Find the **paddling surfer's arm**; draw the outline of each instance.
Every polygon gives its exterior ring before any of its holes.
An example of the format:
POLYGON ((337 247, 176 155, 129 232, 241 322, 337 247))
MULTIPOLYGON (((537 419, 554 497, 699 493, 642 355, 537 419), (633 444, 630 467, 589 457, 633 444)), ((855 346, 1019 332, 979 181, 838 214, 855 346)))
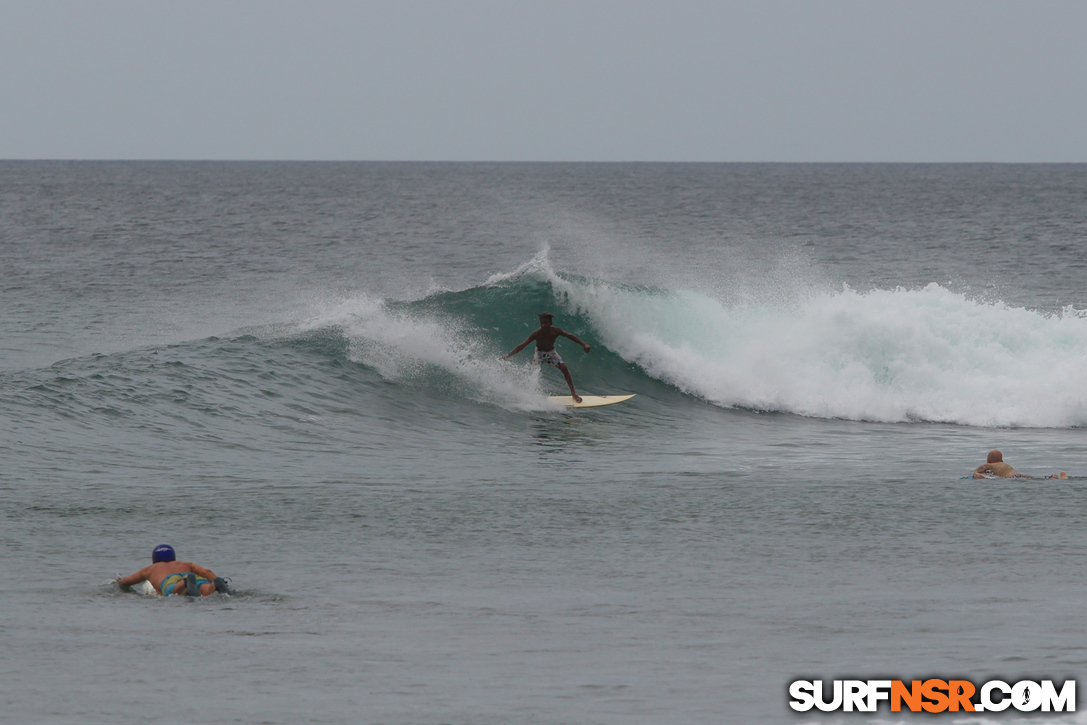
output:
POLYGON ((130 587, 141 582, 149 579, 152 566, 148 566, 133 574, 119 578, 116 582, 119 585, 123 587, 130 587))
POLYGON ((530 335, 525 341, 517 346, 510 352, 501 356, 501 359, 507 359, 517 354, 532 342, 537 339, 537 337, 540 331, 538 330, 530 335))

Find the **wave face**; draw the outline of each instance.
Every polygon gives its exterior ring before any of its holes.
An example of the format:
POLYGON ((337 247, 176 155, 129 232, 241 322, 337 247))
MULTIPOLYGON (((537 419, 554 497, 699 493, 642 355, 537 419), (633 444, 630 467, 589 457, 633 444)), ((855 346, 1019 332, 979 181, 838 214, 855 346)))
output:
POLYGON ((583 391, 652 393, 661 383, 722 407, 791 413, 803 416, 885 422, 939 422, 978 426, 1069 427, 1087 425, 1087 313, 1071 308, 1052 314, 972 299, 934 283, 919 289, 809 291, 791 300, 724 302, 704 293, 614 284, 554 272, 544 252, 512 273, 494 276, 483 286, 458 292, 441 292, 411 303, 387 303, 356 299, 342 304, 340 324, 351 341, 352 357, 392 380, 416 380, 439 373, 481 400, 508 401, 529 409, 541 403, 544 385, 533 365, 500 363, 493 358, 519 342, 535 327, 535 314, 548 308, 560 316, 556 323, 595 346, 588 357, 569 342, 559 341, 583 391))
MULTIPOLYGON (((410 302, 354 294, 310 308, 307 319, 246 328, 231 336, 62 361, 47 368, 5 374, 6 401, 36 416, 51 411, 92 427, 103 416, 158 427, 171 420, 279 416, 276 400, 312 399, 318 408, 342 398, 378 401, 385 414, 427 426, 426 420, 461 415, 441 405, 483 404, 515 411, 554 411, 546 395, 567 393, 560 374, 532 363, 530 347, 509 362, 498 359, 534 331, 539 311, 550 310, 559 316, 555 323, 594 346, 588 356, 566 339, 559 342, 580 392, 600 394, 631 392, 665 402, 661 414, 682 417, 692 397, 725 408, 873 422, 933 422, 985 427, 1078 427, 1087 425, 1087 313, 1070 307, 1051 314, 971 298, 933 283, 920 289, 803 291, 790 299, 768 293, 768 301, 723 301, 709 293, 613 283, 555 272, 544 251, 512 273, 495 275, 483 285, 459 291, 440 291, 410 302)), ((302 417, 320 412, 297 405, 302 417)))

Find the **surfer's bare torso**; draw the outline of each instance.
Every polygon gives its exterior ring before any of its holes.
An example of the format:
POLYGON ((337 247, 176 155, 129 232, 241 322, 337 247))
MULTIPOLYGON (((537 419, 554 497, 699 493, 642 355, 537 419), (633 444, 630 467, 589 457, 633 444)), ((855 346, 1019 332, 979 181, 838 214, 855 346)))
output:
MULTIPOLYGON (((209 569, 190 562, 174 560, 154 563, 131 575, 118 579, 118 584, 128 587, 145 580, 150 582, 157 592, 163 593, 163 580, 172 575, 192 572, 208 582, 214 581, 216 577, 215 573, 209 569)), ((212 584, 210 592, 215 590, 212 584)))
POLYGON ((536 348, 542 352, 548 352, 554 350, 556 341, 558 337, 563 336, 571 339, 580 344, 584 344, 574 336, 565 332, 560 328, 553 326, 542 327, 530 335, 529 340, 534 340, 536 344, 536 348))

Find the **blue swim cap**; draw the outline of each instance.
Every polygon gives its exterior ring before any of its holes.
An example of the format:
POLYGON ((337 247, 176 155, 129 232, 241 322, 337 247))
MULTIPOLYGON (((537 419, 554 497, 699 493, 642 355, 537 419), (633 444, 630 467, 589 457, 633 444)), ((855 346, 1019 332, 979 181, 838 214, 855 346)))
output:
POLYGON ((153 550, 152 557, 153 563, 156 563, 166 561, 174 561, 176 558, 174 550, 170 545, 164 544, 158 546, 153 550))

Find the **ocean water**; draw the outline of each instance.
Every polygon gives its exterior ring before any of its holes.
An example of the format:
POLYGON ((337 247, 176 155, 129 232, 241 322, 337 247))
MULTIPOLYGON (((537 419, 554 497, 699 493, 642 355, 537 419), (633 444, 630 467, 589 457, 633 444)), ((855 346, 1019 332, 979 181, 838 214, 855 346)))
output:
MULTIPOLYGON (((191 719, 229 723, 712 723, 911 720, 891 713, 802 717, 787 707, 793 679, 964 677, 973 681, 1081 678, 1087 659, 1087 165, 508 164, 0 162, 0 683, 0 721, 86 723, 191 719), (236 593, 193 601, 123 593, 109 580, 147 565, 152 547, 162 543, 231 579, 236 593), (566 393, 559 373, 533 365, 529 349, 507 363, 498 357, 526 338, 545 309, 593 350, 559 341, 580 393, 637 393, 630 402, 599 410, 556 410, 546 396, 566 393), (1069 480, 968 478, 992 447, 1025 474, 1068 472, 1069 480)), ((955 722, 1038 721, 1009 712, 955 722)), ((1079 714, 1052 714, 1045 721, 1081 722, 1079 714)))

